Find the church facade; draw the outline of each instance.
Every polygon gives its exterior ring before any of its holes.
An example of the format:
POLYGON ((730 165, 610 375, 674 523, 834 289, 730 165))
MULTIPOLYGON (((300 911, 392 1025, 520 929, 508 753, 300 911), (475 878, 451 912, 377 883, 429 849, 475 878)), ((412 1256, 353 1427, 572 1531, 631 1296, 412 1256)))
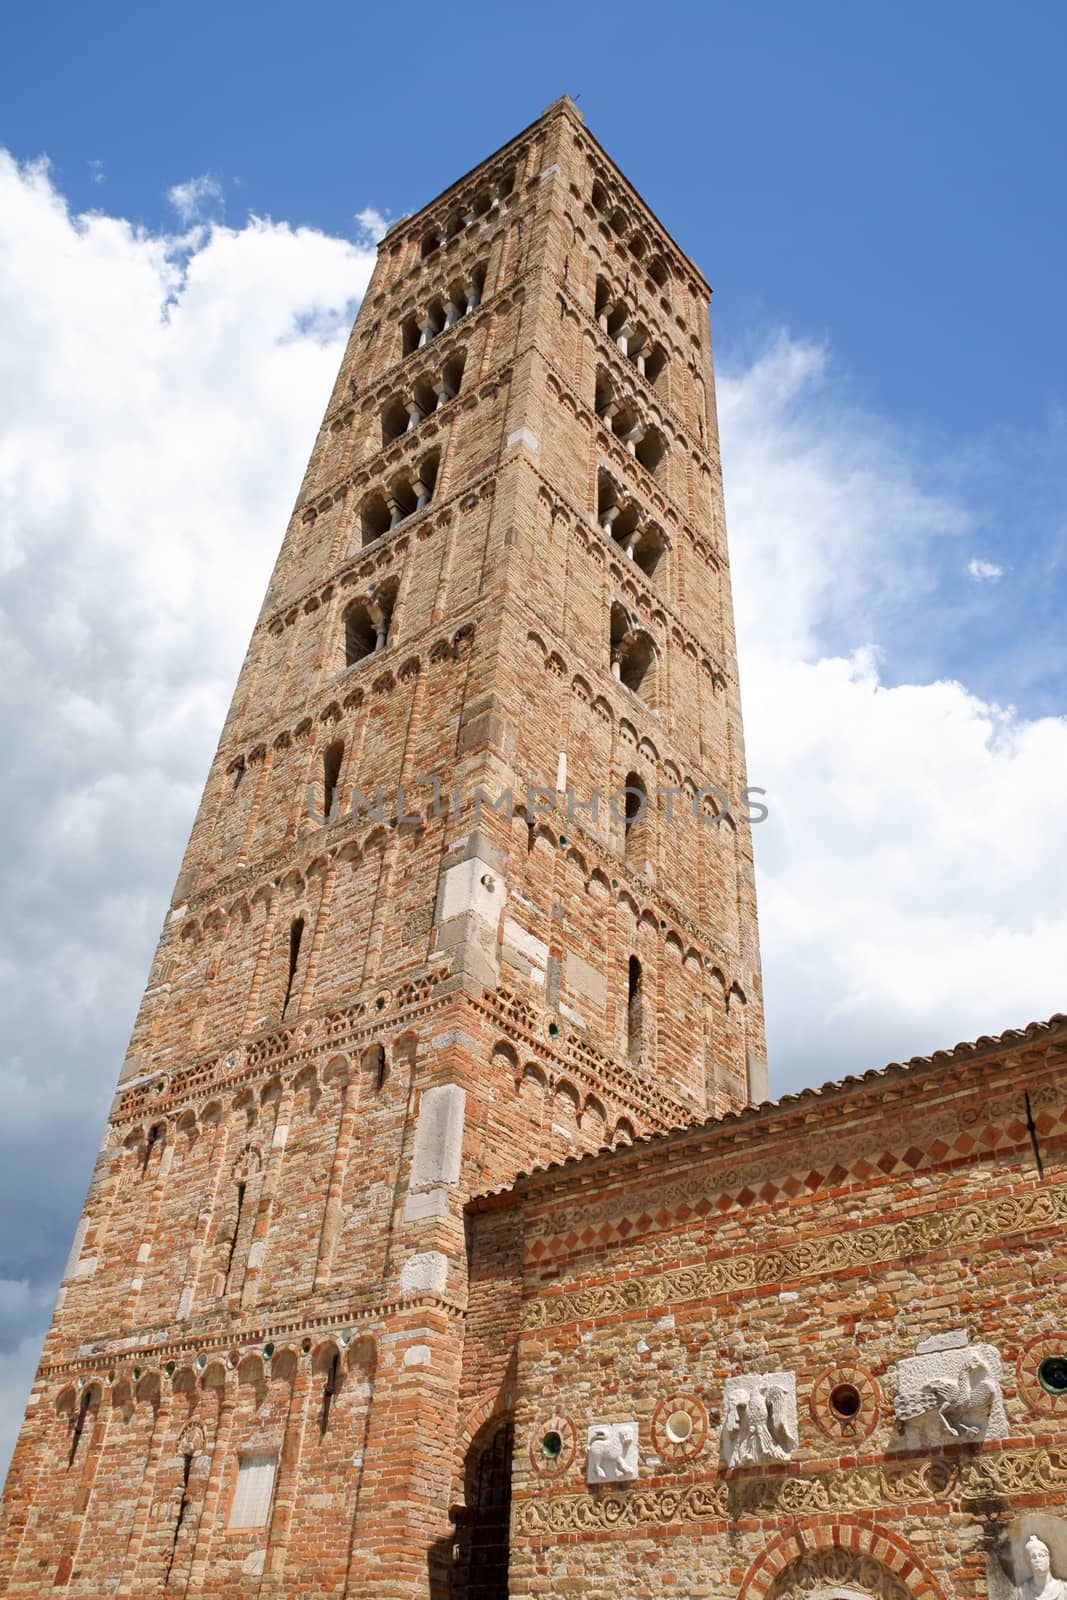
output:
POLYGON ((546 1594, 903 1600, 1065 1600, 1067 1461, 1065 1018, 769 1104, 750 828, 759 799, 746 785, 705 282, 564 101, 383 239, 247 655, 196 819, 112 1106, 5 1491, 0 1529, 0 1594, 493 1600, 546 1594))

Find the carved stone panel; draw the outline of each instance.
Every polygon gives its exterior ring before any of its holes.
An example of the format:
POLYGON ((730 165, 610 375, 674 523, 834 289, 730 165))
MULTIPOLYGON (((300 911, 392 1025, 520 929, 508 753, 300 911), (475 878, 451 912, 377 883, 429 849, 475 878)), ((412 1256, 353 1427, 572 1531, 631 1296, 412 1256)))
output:
POLYGON ((1016 1518, 1004 1531, 1003 1536, 988 1559, 988 1587, 991 1600, 1067 1600, 1067 1521, 1046 1513, 1032 1512, 1016 1518))
POLYGON ((798 1432, 795 1373, 781 1372, 739 1374, 726 1380, 723 1401, 722 1452, 725 1464, 730 1467, 788 1460, 798 1445, 798 1432))
POLYGON ((894 1368, 894 1405, 898 1433, 906 1449, 932 1447, 948 1443, 1006 1437, 1008 1430, 1001 1389, 1001 1363, 999 1353, 990 1345, 966 1345, 904 1359, 894 1368))
POLYGON ((589 1427, 587 1437, 587 1483, 592 1484, 632 1481, 638 1477, 638 1429, 636 1421, 620 1423, 597 1423, 589 1427))

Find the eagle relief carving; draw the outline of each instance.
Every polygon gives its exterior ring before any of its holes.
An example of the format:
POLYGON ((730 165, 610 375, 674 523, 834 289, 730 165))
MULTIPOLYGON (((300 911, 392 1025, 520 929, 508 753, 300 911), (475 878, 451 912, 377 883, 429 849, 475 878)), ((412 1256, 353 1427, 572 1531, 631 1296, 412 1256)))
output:
POLYGON ((746 1374, 728 1379, 724 1389, 722 1446, 723 1460, 728 1467, 788 1460, 798 1446, 795 1382, 795 1375, 789 1371, 765 1374, 746 1374))

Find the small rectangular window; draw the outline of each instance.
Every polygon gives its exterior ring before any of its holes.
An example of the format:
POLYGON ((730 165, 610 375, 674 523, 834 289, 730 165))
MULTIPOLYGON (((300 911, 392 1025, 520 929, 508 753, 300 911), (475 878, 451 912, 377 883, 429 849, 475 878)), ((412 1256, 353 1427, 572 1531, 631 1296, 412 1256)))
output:
POLYGON ((228 1526, 232 1528, 247 1528, 264 1526, 268 1523, 277 1465, 276 1453, 247 1453, 240 1457, 237 1482, 229 1513, 228 1526))

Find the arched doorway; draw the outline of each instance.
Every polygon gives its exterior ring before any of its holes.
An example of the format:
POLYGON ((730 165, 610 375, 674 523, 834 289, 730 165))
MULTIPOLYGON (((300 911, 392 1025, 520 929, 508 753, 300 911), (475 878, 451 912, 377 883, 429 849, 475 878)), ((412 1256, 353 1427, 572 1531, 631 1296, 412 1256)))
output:
POLYGON ((513 1444, 513 1428, 511 1416, 495 1416, 485 1423, 470 1443, 464 1465, 464 1506, 457 1508, 452 1591, 453 1600, 508 1600, 508 1545, 513 1444))

